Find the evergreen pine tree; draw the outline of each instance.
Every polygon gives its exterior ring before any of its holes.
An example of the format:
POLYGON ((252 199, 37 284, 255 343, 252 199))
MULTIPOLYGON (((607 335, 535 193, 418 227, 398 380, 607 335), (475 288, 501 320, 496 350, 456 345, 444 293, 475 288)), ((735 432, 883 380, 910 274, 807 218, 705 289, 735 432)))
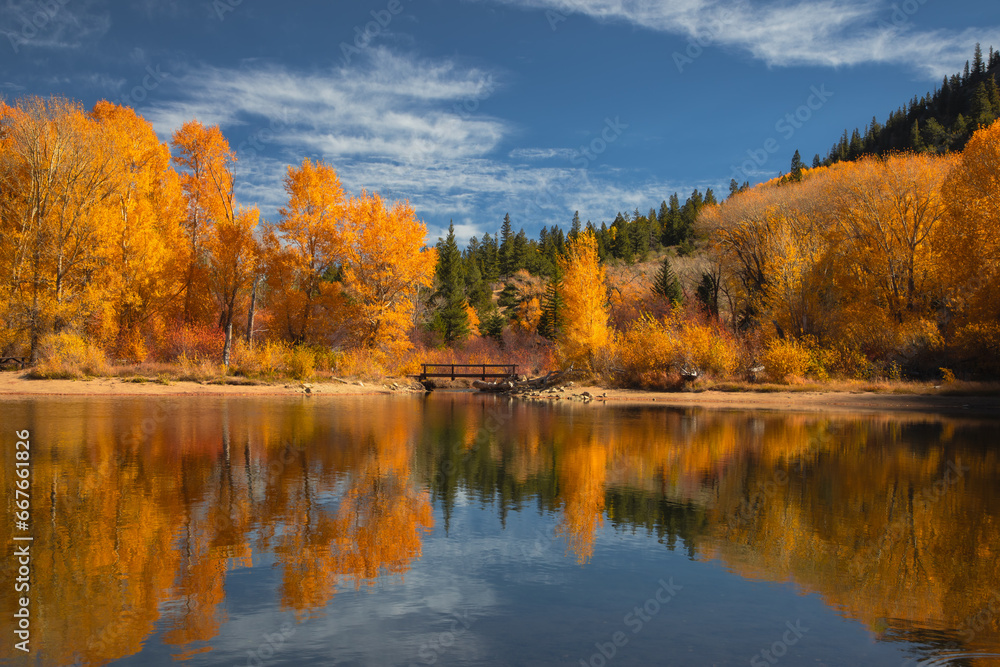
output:
POLYGON ((672 269, 669 255, 664 257, 664 259, 660 268, 654 279, 652 286, 652 291, 660 297, 674 304, 680 303, 683 297, 683 293, 680 285, 672 269))
POLYGON ((693 238, 694 234, 694 227, 699 213, 705 202, 704 198, 700 191, 696 188, 680 210, 676 227, 676 243, 680 245, 693 238))
POLYGON ((491 304, 492 293, 487 282, 483 280, 481 271, 479 267, 479 262, 474 258, 471 257, 466 260, 465 285, 465 292, 468 298, 469 304, 473 306, 477 311, 484 312, 488 309, 491 304))
POLYGON ((654 250, 660 249, 661 245, 661 230, 655 209, 651 207, 647 215, 648 238, 647 243, 648 247, 654 250))
POLYGON ((634 258, 634 254, 629 232, 629 223, 619 211, 611 228, 613 230, 612 255, 617 258, 622 259, 627 263, 631 264, 634 258))
POLYGON ((508 280, 514 272, 513 266, 514 262, 514 235, 510 218, 508 212, 503 221, 500 236, 500 240, 498 251, 499 272, 502 279, 508 280))
POLYGON ((1000 89, 995 78, 990 76, 986 85, 989 99, 992 110, 995 117, 1000 117, 1000 89))
POLYGON ((523 228, 513 237, 511 245, 509 271, 508 275, 512 275, 521 269, 527 267, 530 262, 530 245, 523 228))
POLYGON ((812 163, 812 168, 817 168, 821 166, 822 166, 822 161, 819 154, 815 154, 812 163))
POLYGON ((801 181, 802 175, 802 170, 805 168, 801 158, 800 152, 796 150, 791 160, 790 171, 791 180, 796 181, 801 181))
POLYGON ((915 120, 911 128, 910 141, 909 140, 910 146, 915 153, 924 152, 926 148, 921 134, 918 120, 915 120))
POLYGON ((481 254, 480 259, 480 263, 484 281, 488 283, 494 283, 499 280, 500 275, 499 256, 496 240, 485 232, 479 245, 481 254))
POLYGON ((581 223, 578 209, 574 214, 572 222, 570 231, 568 235, 571 239, 575 239, 581 232, 581 223))
POLYGON ((468 337, 470 328, 464 291, 464 280, 461 254, 456 242, 453 224, 450 224, 447 239, 437 242, 438 254, 437 276, 439 285, 436 296, 441 303, 435 316, 434 326, 441 334, 446 344, 450 345, 468 337))
POLYGON ((738 183, 735 178, 732 178, 729 185, 729 195, 730 197, 738 193, 740 189, 738 183))
POLYGON ((561 272, 557 268, 549 282, 546 291, 540 319, 538 325, 538 333, 545 338, 555 341, 560 338, 563 330, 565 302, 562 296, 562 279, 561 272))
POLYGON ((519 304, 520 300, 520 294, 514 283, 506 282, 498 297, 498 304, 509 316, 511 310, 519 304))
POLYGON ((504 326, 506 322, 505 318, 495 307, 491 307, 482 319, 479 327, 482 335, 495 339, 502 348, 504 343, 502 336, 504 326))
POLYGON ((986 70, 980 43, 976 43, 974 53, 973 65, 972 70, 972 74, 975 80, 982 78, 986 70))
POLYGON ((996 118, 990 98, 990 94, 985 83, 981 81, 976 88, 972 101, 971 110, 972 123, 974 128, 990 125, 996 118))
POLYGON ((672 237, 669 220, 669 208, 666 201, 662 201, 657 216, 657 221, 660 234, 660 243, 664 246, 670 245, 670 241, 672 237))
POLYGON ((718 316, 718 299, 720 288, 719 283, 715 276, 705 271, 696 291, 696 296, 706 309, 710 313, 714 316, 718 316))

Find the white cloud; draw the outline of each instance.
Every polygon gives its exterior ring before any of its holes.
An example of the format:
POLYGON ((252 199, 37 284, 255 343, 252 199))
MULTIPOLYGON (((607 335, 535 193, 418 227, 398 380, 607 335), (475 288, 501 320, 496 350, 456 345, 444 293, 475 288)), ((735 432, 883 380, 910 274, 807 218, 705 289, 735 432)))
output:
POLYGON ((390 199, 408 199, 420 216, 434 218, 428 234, 432 241, 445 232, 448 218, 456 219, 463 237, 496 231, 505 212, 530 231, 542 224, 568 226, 574 209, 600 223, 626 206, 649 205, 670 193, 654 185, 622 191, 615 183, 621 176, 597 163, 584 172, 570 166, 571 148, 516 148, 508 155, 524 161, 552 160, 546 165, 511 163, 496 150, 515 130, 504 120, 468 111, 498 88, 492 72, 462 66, 455 61, 410 59, 385 50, 371 49, 367 66, 306 73, 255 63, 237 71, 203 66, 171 76, 156 93, 162 101, 140 110, 165 140, 186 121, 195 118, 206 124, 219 124, 237 150, 237 194, 244 203, 257 203, 266 217, 273 218, 286 199, 283 184, 287 164, 298 164, 306 155, 332 163, 348 192, 375 191, 390 199))
POLYGON ((1000 43, 1000 28, 978 27, 961 31, 919 30, 914 27, 923 2, 914 0, 912 11, 908 3, 872 2, 865 0, 805 0, 764 3, 744 0, 506 0, 493 1, 548 11, 547 15, 554 26, 562 25, 560 20, 572 14, 581 14, 599 20, 624 22, 652 30, 682 35, 701 42, 690 51, 696 55, 699 49, 720 46, 742 49, 771 66, 813 65, 818 66, 845 66, 873 63, 882 63, 914 66, 930 76, 938 77, 955 72, 969 56, 975 42, 1000 43))

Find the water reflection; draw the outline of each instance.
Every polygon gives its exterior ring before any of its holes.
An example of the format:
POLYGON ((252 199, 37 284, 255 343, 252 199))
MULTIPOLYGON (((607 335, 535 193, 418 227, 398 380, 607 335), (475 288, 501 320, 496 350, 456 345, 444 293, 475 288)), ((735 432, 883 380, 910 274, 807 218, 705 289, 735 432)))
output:
MULTIPOLYGON (((456 508, 473 501, 503 526, 512 512, 540 511, 549 516, 567 568, 589 567, 599 539, 609 531, 644 534, 697 561, 716 560, 745 579, 794 582, 804 592, 819 593, 827 605, 865 624, 875 638, 935 655, 949 650, 1000 653, 1000 499, 997 424, 899 415, 824 415, 641 409, 570 405, 536 407, 493 397, 436 395, 423 400, 366 398, 328 400, 47 400, 0 404, 4 422, 33 430, 34 638, 44 664, 102 664, 139 653, 154 634, 176 660, 208 653, 227 622, 227 580, 239 569, 276 566, 281 583, 257 602, 293 612, 299 621, 324 615, 339 592, 390 582, 401 587, 435 528, 451 539, 456 508)), ((6 447, 0 476, 6 490, 12 487, 13 451, 6 447)), ((0 614, 12 619, 14 598, 0 595, 0 614)), ((4 561, 0 585, 9 591, 15 570, 4 561)), ((0 539, 10 545, 12 525, 3 522, 0 539)), ((2 658, 17 658, 5 643, 2 658)))

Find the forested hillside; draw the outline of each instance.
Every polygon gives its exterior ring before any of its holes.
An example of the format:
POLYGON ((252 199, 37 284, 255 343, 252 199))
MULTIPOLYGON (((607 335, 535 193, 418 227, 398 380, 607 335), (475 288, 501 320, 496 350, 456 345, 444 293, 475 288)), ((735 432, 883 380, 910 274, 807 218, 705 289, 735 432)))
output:
MULTIPOLYGON (((1000 53, 990 47, 986 57, 977 43, 972 61, 967 61, 963 72, 944 78, 940 87, 920 98, 916 97, 894 111, 881 123, 875 118, 863 129, 845 130, 839 142, 835 143, 822 163, 828 165, 836 162, 855 160, 864 155, 883 155, 893 151, 905 150, 940 154, 950 151, 962 150, 978 127, 990 124, 1000 116, 1000 93, 997 82, 1000 77, 1000 53)), ((814 168, 820 161, 817 157, 813 163, 814 168)))

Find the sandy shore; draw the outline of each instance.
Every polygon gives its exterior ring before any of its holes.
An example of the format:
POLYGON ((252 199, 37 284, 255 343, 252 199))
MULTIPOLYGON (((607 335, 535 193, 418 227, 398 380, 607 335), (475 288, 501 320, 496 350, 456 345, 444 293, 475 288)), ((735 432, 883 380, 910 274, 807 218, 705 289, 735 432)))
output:
POLYGON ((392 382, 405 386, 398 391, 406 391, 407 386, 418 386, 408 379, 375 384, 356 382, 347 384, 335 382, 311 383, 287 382, 281 383, 248 385, 230 384, 224 385, 172 380, 169 384, 162 384, 154 381, 138 382, 117 378, 101 378, 86 380, 36 380, 24 378, 22 372, 0 372, 0 400, 28 396, 151 396, 174 395, 290 395, 306 393, 306 388, 312 393, 340 395, 388 394, 397 391, 390 386, 392 382))
POLYGON ((659 405, 678 407, 699 407, 744 410, 840 411, 911 411, 1000 417, 1000 396, 961 396, 832 391, 828 392, 726 392, 709 390, 698 392, 673 392, 667 393, 585 387, 574 387, 568 393, 578 394, 587 391, 595 397, 595 402, 604 401, 612 404, 659 405), (606 398, 600 398, 606 392, 606 398))
MULTIPOLYGON (((1000 417, 1000 396, 961 396, 832 391, 828 392, 726 392, 708 390, 699 392, 654 392, 605 388, 592 386, 573 386, 558 394, 544 394, 534 401, 576 401, 586 391, 595 398, 589 405, 653 405, 748 410, 836 411, 912 411, 1000 417)), ((33 380, 24 378, 21 372, 0 372, 0 401, 39 396, 119 396, 208 395, 257 396, 280 395, 363 395, 419 393, 419 386, 411 378, 391 379, 381 383, 351 382, 282 383, 251 385, 228 385, 173 381, 168 384, 126 381, 120 378, 104 378, 89 380, 33 380)))

